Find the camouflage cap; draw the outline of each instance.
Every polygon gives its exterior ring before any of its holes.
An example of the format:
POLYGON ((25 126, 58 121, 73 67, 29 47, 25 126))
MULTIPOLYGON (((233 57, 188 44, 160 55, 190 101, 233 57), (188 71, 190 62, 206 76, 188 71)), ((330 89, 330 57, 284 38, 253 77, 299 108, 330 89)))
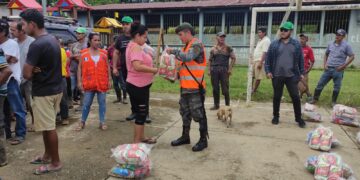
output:
POLYGON ((187 30, 189 30, 193 36, 194 34, 195 36, 195 31, 193 27, 190 23, 185 22, 176 27, 175 31, 176 33, 177 34, 182 31, 187 30))

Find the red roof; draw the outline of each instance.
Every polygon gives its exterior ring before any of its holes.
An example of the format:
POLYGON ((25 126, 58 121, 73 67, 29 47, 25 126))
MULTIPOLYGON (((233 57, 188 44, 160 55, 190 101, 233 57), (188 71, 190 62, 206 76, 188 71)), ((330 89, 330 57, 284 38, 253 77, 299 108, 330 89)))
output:
POLYGON ((75 6, 76 7, 78 7, 84 9, 93 9, 84 1, 86 0, 61 0, 57 1, 57 2, 55 6, 61 8, 69 9, 75 6))
POLYGON ((43 7, 37 2, 35 1, 37 0, 11 0, 8 4, 8 8, 15 9, 40 9, 43 7))
MULTIPOLYGON (((150 9, 166 9, 171 8, 169 9, 199 8, 206 8, 223 7, 256 6, 275 4, 282 5, 286 5, 290 2, 287 0, 201 0, 199 1, 191 1, 169 2, 164 2, 142 3, 136 3, 116 4, 112 4, 93 6, 91 7, 95 10, 129 10, 150 9)), ((318 4, 323 3, 335 3, 354 2, 351 0, 303 0, 303 4, 309 4, 314 3, 318 4)))

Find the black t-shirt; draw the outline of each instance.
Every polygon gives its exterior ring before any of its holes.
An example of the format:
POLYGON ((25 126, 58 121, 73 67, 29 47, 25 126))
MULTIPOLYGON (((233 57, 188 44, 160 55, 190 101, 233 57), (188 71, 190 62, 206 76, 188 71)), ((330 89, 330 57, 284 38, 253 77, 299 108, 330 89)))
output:
MULTIPOLYGON (((128 44, 132 38, 129 36, 127 36, 123 34, 124 35, 119 36, 115 44, 115 48, 121 53, 120 59, 120 63, 121 67, 125 67, 126 69, 126 49, 128 44)), ((150 41, 148 39, 146 43, 150 45, 150 41)))
POLYGON ((31 65, 35 67, 39 67, 42 71, 39 73, 34 73, 32 80, 32 94, 35 96, 49 96, 58 94, 62 92, 62 81, 61 52, 59 44, 55 37, 51 35, 47 34, 39 37, 30 45, 28 52, 26 63, 31 65))
POLYGON ((131 39, 131 37, 127 36, 126 37, 123 33, 123 35, 119 36, 116 42, 115 47, 121 54, 120 59, 120 63, 121 67, 125 67, 126 69, 126 58, 125 53, 126 55, 126 49, 128 44, 131 39))

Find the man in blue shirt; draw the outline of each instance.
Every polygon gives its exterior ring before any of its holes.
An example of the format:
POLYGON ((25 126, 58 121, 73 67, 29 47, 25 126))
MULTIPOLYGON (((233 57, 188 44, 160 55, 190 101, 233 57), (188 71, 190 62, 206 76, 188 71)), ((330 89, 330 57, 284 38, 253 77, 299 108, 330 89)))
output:
POLYGON ((342 29, 336 30, 336 36, 335 41, 330 43, 327 48, 324 58, 324 72, 321 77, 319 81, 315 90, 313 100, 310 102, 313 104, 317 102, 323 89, 332 78, 335 86, 334 87, 332 97, 332 105, 335 106, 340 91, 344 73, 344 71, 348 66, 354 59, 354 54, 351 47, 344 39, 346 35, 346 31, 342 29))
POLYGON ((272 83, 274 92, 273 101, 273 115, 272 124, 277 125, 279 122, 279 116, 281 97, 282 97, 284 85, 286 85, 287 89, 292 100, 295 116, 295 121, 298 123, 299 127, 304 128, 306 124, 301 117, 301 104, 300 100, 299 91, 297 85, 300 80, 304 78, 305 71, 304 70, 304 60, 303 55, 302 48, 299 42, 291 37, 291 34, 293 29, 293 25, 290 21, 285 23, 280 26, 280 39, 274 40, 270 45, 265 62, 265 70, 267 74, 268 78, 272 79, 272 83))

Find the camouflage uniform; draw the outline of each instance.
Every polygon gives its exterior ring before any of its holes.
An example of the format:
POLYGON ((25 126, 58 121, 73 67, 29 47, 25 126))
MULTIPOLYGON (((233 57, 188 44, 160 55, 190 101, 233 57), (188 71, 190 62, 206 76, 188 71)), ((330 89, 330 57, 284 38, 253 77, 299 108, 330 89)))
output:
POLYGON ((224 49, 219 49, 217 45, 211 49, 209 61, 210 61, 210 67, 211 81, 213 89, 213 91, 214 103, 215 107, 219 107, 220 99, 220 89, 219 82, 221 85, 222 94, 225 96, 225 103, 228 107, 230 105, 229 86, 229 61, 230 57, 235 57, 233 50, 231 47, 227 46, 226 45, 224 49))
MULTIPOLYGON (((192 118, 196 122, 200 122, 200 131, 207 131, 207 124, 206 115, 204 107, 205 95, 205 90, 197 90, 181 89, 181 95, 179 103, 180 105, 180 113, 182 117, 183 127, 190 129, 192 118)), ((204 56, 203 58, 204 51, 203 47, 201 43, 194 43, 187 54, 184 53, 179 50, 173 50, 173 54, 175 55, 177 59, 184 61, 193 59, 199 63, 203 62, 204 56)))

